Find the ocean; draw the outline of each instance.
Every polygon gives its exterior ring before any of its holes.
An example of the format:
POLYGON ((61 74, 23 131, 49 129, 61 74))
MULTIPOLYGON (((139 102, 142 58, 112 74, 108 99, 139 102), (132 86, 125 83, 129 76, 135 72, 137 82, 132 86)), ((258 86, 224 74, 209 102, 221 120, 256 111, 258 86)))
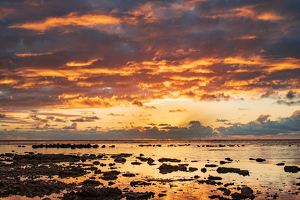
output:
POLYGON ((117 199, 130 199, 130 195, 148 194, 147 198, 152 199, 233 199, 239 195, 243 195, 245 188, 251 188, 251 197, 247 192, 242 198, 269 199, 300 199, 299 191, 300 187, 300 172, 287 170, 289 166, 300 167, 300 140, 224 140, 220 141, 216 140, 211 141, 197 140, 137 140, 115 141, 47 141, 36 140, 20 141, 7 140, 0 141, 1 167, 1 172, 6 171, 1 176, 0 185, 8 184, 11 177, 10 170, 17 170, 14 179, 20 179, 14 184, 32 184, 27 181, 42 181, 47 184, 49 180, 61 182, 69 185, 56 192, 39 193, 34 191, 29 194, 7 189, 0 188, 0 199, 62 199, 67 199, 67 194, 72 192, 78 195, 82 195, 85 180, 99 181, 100 185, 94 186, 94 189, 106 187, 119 189, 122 193, 117 199), (37 174, 30 178, 27 173, 31 168, 38 172, 41 166, 50 168, 54 166, 60 166, 64 169, 71 166, 76 166, 85 170, 81 175, 64 176, 52 172, 37 174), (54 154, 70 155, 81 160, 71 161, 54 160, 45 164, 42 160, 35 160, 42 155, 47 155, 54 154), (105 177, 105 172, 118 171, 117 175, 112 178, 105 177), (221 173, 222 169, 229 170, 221 173), (24 162, 24 158, 30 160, 24 162), (22 171, 25 167, 28 171, 22 171), (23 160, 19 161, 21 156, 23 160))

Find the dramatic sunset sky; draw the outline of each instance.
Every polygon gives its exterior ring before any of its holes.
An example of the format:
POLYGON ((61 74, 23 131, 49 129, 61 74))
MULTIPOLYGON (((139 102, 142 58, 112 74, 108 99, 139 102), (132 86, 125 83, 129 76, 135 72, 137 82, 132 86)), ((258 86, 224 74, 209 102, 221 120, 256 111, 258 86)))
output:
POLYGON ((254 138, 300 138, 300 1, 296 0, 171 0, 50 0, 0 0, 0 139, 231 139, 254 138))

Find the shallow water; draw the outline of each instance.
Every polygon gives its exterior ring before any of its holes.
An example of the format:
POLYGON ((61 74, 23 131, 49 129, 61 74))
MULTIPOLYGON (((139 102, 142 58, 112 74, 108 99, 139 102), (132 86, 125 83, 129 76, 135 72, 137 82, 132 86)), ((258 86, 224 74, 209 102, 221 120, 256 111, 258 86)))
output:
MULTIPOLYGON (((300 182, 299 177, 300 172, 296 173, 289 173, 284 171, 284 166, 278 166, 275 164, 283 162, 287 165, 295 165, 300 167, 300 140, 260 140, 238 141, 194 141, 153 140, 149 141, 0 141, 0 153, 10 153, 25 154, 25 152, 31 152, 45 154, 72 154, 76 155, 91 154, 113 154, 128 153, 133 154, 124 164, 120 163, 116 163, 117 170, 123 173, 128 172, 138 174, 134 177, 124 177, 119 175, 117 180, 113 181, 117 184, 110 187, 118 187, 122 189, 129 187, 129 183, 133 180, 147 180, 154 184, 147 186, 133 187, 129 189, 135 191, 151 191, 157 193, 153 199, 209 199, 208 197, 213 194, 223 195, 221 191, 215 191, 218 187, 210 185, 197 183, 195 179, 191 181, 182 181, 177 179, 187 179, 192 178, 196 175, 200 176, 199 180, 206 179, 209 175, 214 176, 219 176, 223 178, 222 183, 234 183, 234 186, 229 187, 233 193, 236 191, 236 187, 245 185, 252 188, 257 199, 273 199, 270 195, 278 194, 278 199, 300 199, 300 194, 295 194, 300 186, 294 185, 300 182), (180 164, 188 164, 188 167, 195 167, 199 169, 193 172, 184 172, 180 171, 164 174, 159 173, 158 167, 162 164, 157 160, 161 158, 175 158, 181 160, 180 164), (71 149, 43 148, 33 149, 31 145, 36 144, 58 144, 99 144, 99 148, 83 149, 71 149), (216 171, 217 167, 206 167, 207 171, 206 173, 199 171, 207 164, 215 164, 219 166, 239 168, 242 170, 249 170, 251 176, 243 176, 231 173, 224 174, 220 174, 216 171), (135 157, 144 154, 144 157, 150 157, 155 160, 155 165, 150 166, 146 162, 139 165, 132 165, 131 162, 138 161, 135 157), (218 163, 228 157, 234 162, 221 165, 218 163), (267 160, 260 163, 253 160, 249 160, 249 158, 262 158, 267 160), (139 145, 163 145, 160 147, 142 147, 139 145), (159 179, 171 179, 173 182, 162 182, 156 180, 159 179), (165 190, 165 196, 159 198, 158 194, 165 190), (111 145, 115 145, 115 148, 107 148, 111 145), (18 145, 24 145, 27 147, 18 147, 18 145), (101 148, 102 145, 106 145, 106 148, 101 148), (225 145, 225 147, 219 147, 219 145, 225 145), (207 147, 209 145, 214 147, 207 147)), ((79 183, 89 178, 93 174, 88 174, 84 176, 76 179, 72 178, 62 180, 67 183, 74 182, 79 183)), ((107 187, 109 181, 105 181, 96 176, 96 180, 98 180, 107 187)), ((1 199, 28 199, 28 198, 16 196, 1 199)), ((104 171, 110 171, 108 164, 106 167, 95 166, 104 171)), ((112 163, 113 159, 101 160, 101 163, 112 163)), ((58 195, 51 195, 50 197, 55 200, 58 195)), ((179 163, 168 163, 176 166, 179 163)), ((94 161, 86 161, 85 163, 91 163, 94 161)), ((32 199, 41 199, 37 197, 32 199)))

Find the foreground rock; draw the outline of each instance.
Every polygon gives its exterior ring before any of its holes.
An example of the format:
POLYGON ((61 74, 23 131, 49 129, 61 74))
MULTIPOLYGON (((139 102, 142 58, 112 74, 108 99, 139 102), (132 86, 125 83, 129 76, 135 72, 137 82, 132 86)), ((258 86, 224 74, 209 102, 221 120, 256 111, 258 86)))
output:
POLYGON ((106 187, 96 188, 92 186, 82 186, 82 187, 81 191, 77 192, 72 191, 72 192, 65 194, 62 199, 65 200, 85 200, 83 199, 92 200, 108 200, 106 199, 114 200, 118 200, 122 198, 122 191, 118 188, 112 188, 106 187))
POLYGON ((253 194, 253 190, 249 187, 244 187, 241 189, 241 193, 236 193, 238 192, 231 194, 231 197, 234 199, 245 199, 250 198, 248 199, 253 199, 256 197, 253 194))
POLYGON ((136 200, 145 199, 149 199, 154 197, 155 193, 151 192, 129 192, 125 194, 126 199, 129 200, 136 200))
POLYGON ((249 176, 249 171, 247 170, 242 170, 238 168, 231 168, 223 167, 219 167, 217 170, 218 173, 236 173, 243 176, 249 176))
POLYGON ((52 181, 47 181, 39 180, 35 181, 29 180, 23 181, 23 182, 17 179, 13 180, 2 180, 1 178, 0 187, 1 185, 0 193, 0 197, 7 197, 11 195, 16 195, 25 196, 31 198, 38 196, 38 197, 42 197, 46 195, 50 195, 53 193, 59 193, 68 188, 71 188, 71 185, 58 181, 50 180, 52 181))
POLYGON ((171 173, 175 171, 187 171, 187 168, 185 164, 173 165, 166 164, 162 164, 158 169, 160 170, 160 173, 164 174, 171 173))
POLYGON ((285 172, 298 173, 296 172, 300 171, 300 168, 296 166, 285 166, 284 169, 285 172))

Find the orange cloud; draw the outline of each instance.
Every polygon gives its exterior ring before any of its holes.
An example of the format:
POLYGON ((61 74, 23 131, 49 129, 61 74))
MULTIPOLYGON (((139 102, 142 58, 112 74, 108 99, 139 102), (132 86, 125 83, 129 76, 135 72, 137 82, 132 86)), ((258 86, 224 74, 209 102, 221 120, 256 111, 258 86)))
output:
POLYGON ((47 52, 43 53, 24 53, 20 54, 22 53, 18 54, 15 54, 15 56, 20 57, 26 57, 37 56, 46 55, 50 55, 54 53, 52 52, 47 52))
POLYGON ((85 63, 79 62, 69 62, 65 64, 68 66, 76 67, 79 66, 88 66, 101 59, 93 59, 85 63))
POLYGON ((10 26, 9 28, 15 28, 30 29, 42 32, 52 28, 66 26, 88 26, 95 27, 101 25, 111 25, 120 24, 121 20, 115 17, 109 15, 99 14, 88 14, 80 15, 75 12, 73 12, 63 17, 50 17, 43 21, 39 22, 29 22, 27 23, 10 26))

